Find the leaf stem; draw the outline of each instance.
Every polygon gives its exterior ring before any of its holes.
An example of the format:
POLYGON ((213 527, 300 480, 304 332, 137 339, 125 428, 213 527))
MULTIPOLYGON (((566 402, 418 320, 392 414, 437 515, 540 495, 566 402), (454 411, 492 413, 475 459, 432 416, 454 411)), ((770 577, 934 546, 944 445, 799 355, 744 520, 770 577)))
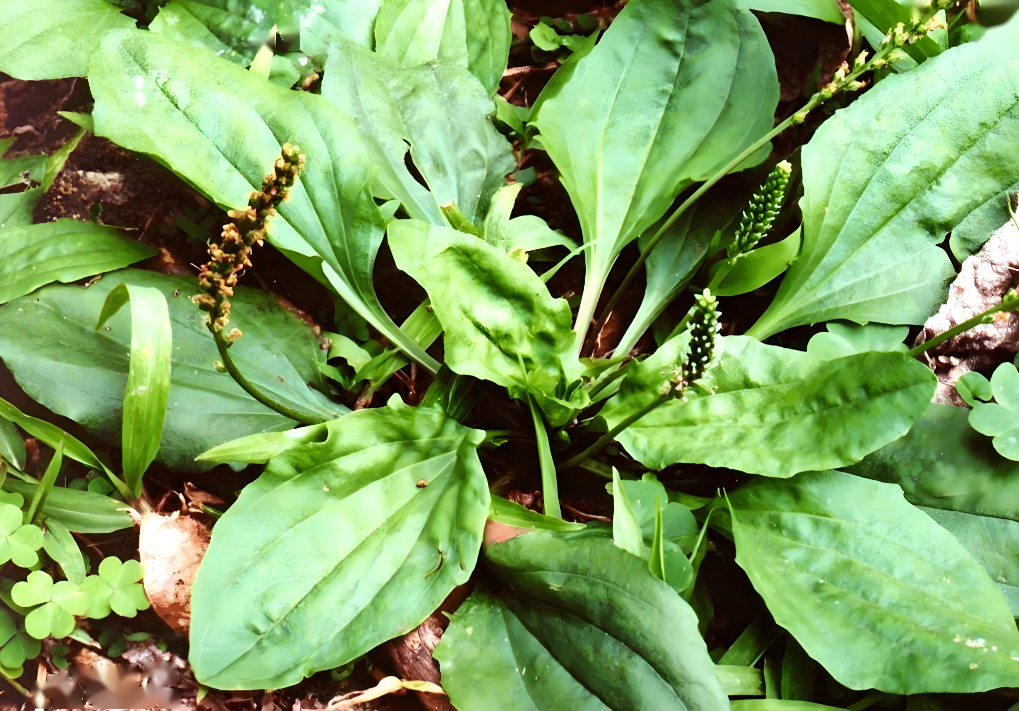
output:
MULTIPOLYGON (((802 108, 777 125, 773 129, 749 146, 704 183, 682 203, 676 209, 659 227, 606 305, 603 314, 609 314, 645 263, 651 251, 661 240, 672 225, 698 200, 719 181, 772 139, 791 126, 802 123, 810 112, 832 97, 836 93, 827 87, 814 94, 802 108)), ((852 86, 857 77, 883 64, 886 56, 892 52, 896 47, 894 42, 885 42, 870 59, 845 76, 838 84, 839 89, 852 86)))
POLYGON ((212 331, 214 340, 221 356, 224 367, 242 389, 258 402, 284 416, 305 425, 319 424, 325 420, 314 418, 287 406, 274 399, 245 378, 236 365, 229 353, 229 345, 223 333, 223 329, 212 331))
POLYGON ((595 454, 603 447, 611 442, 623 431, 659 406, 672 399, 672 390, 649 403, 623 420, 602 436, 594 443, 577 455, 566 461, 557 468, 559 472, 564 472, 580 464, 595 454))
POLYGON ((27 689, 19 684, 16 679, 10 676, 0 667, 0 676, 18 692, 23 696, 27 698, 29 697, 29 693, 27 689))
POLYGON ((534 424, 542 481, 542 491, 545 515, 551 517, 562 520, 562 514, 559 500, 557 474, 544 421, 540 409, 532 395, 528 394, 528 401, 534 424))
POLYGON ((1019 306, 1019 297, 1014 290, 1010 290, 999 304, 951 328, 929 340, 916 346, 908 351, 909 357, 916 357, 944 342, 953 338, 979 325, 991 323, 996 313, 1006 311, 1015 311, 1019 306))

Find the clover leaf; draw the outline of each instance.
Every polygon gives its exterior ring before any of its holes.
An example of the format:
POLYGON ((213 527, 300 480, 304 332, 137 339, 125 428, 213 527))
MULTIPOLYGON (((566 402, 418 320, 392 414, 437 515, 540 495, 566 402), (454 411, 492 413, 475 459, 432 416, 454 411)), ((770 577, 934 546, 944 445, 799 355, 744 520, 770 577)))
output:
POLYGON ((980 377, 966 378, 961 394, 969 400, 973 408, 968 419, 970 426, 978 432, 993 437, 992 444, 997 452, 1007 459, 1019 461, 1019 372, 1012 363, 1003 363, 991 374, 989 394, 980 377), (994 402, 981 402, 977 399, 987 399, 988 394, 993 396, 994 402))
POLYGON ((0 505, 0 564, 12 561, 19 567, 29 568, 37 564, 39 559, 36 551, 43 546, 43 535, 41 529, 31 524, 23 524, 23 514, 19 507, 5 503, 0 505))
POLYGON ((12 597, 15 603, 23 607, 34 607, 25 618, 25 630, 34 638, 41 639, 51 636, 58 638, 65 637, 73 631, 75 624, 74 615, 83 616, 88 611, 89 603, 88 597, 75 584, 68 581, 55 582, 45 571, 34 571, 28 575, 27 579, 14 585, 12 592, 12 597))
POLYGON ((41 646, 38 640, 33 639, 24 632, 23 625, 19 626, 5 610, 0 609, 0 668, 10 677, 20 676, 22 672, 22 666, 27 659, 33 658, 39 654, 41 646))
POLYGON ((22 495, 15 493, 0 490, 0 504, 7 504, 12 505, 20 509, 24 506, 24 499, 22 495))
POLYGON ((123 617, 135 617, 138 611, 148 609, 150 605, 140 581, 143 576, 141 564, 135 560, 121 561, 115 557, 106 557, 97 568, 98 575, 90 575, 80 589, 88 598, 87 616, 94 619, 103 619, 112 611, 123 617))

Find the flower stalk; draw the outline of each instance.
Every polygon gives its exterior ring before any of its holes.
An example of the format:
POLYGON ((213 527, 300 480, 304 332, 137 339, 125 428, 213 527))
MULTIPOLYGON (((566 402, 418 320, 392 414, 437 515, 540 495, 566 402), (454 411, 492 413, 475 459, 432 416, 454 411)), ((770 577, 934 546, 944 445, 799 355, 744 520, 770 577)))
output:
POLYGON ((317 424, 318 420, 277 401, 245 378, 230 355, 229 348, 243 334, 236 328, 225 331, 230 322, 231 305, 228 299, 233 296, 239 277, 252 266, 251 257, 255 245, 261 246, 264 242, 267 220, 276 214, 276 209, 285 199, 304 167, 305 157, 298 148, 286 142, 281 150, 281 157, 275 161, 272 173, 266 175, 260 190, 253 191, 249 196, 247 208, 239 210, 230 210, 227 214, 232 221, 223 227, 220 242, 210 242, 208 252, 211 259, 201 269, 199 276, 200 292, 191 299, 201 309, 209 314, 207 323, 222 359, 223 367, 245 391, 260 403, 291 419, 306 425, 317 424))

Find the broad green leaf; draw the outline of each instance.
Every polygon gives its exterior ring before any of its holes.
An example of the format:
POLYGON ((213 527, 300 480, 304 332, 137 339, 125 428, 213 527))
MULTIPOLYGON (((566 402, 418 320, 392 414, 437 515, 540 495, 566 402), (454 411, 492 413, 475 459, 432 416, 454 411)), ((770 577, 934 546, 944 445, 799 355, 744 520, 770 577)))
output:
POLYGON ((791 633, 805 650, 844 686, 903 694, 978 691, 1019 684, 1019 633, 1000 590, 953 536, 905 501, 897 487, 868 481, 845 473, 829 471, 802 474, 788 481, 758 479, 729 495, 738 563, 747 573, 777 622, 791 633))
MULTIPOLYGON (((698 202, 674 223, 648 256, 646 263, 646 285, 643 299, 637 312, 615 350, 615 354, 621 356, 628 354, 640 338, 675 298, 686 288, 707 255, 716 232, 724 229, 734 219, 735 211, 731 204, 715 204, 709 205, 698 202)), ((651 227, 640 239, 638 245, 643 249, 657 230, 651 227)))
POLYGON ((36 205, 44 192, 43 188, 39 186, 21 192, 0 194, 0 229, 32 224, 32 215, 36 205))
POLYGON ((162 162, 221 207, 236 208, 247 204, 249 193, 260 187, 267 168, 277 159, 282 142, 298 145, 307 156, 306 168, 268 227, 268 240, 312 276, 328 286, 387 338, 431 371, 438 368, 434 360, 397 328, 379 303, 370 278, 375 257, 383 237, 384 223, 367 188, 373 170, 352 122, 318 95, 270 85, 238 66, 147 31, 111 32, 93 58, 89 84, 97 103, 93 114, 96 133, 126 148, 147 154, 162 162), (146 126, 160 126, 159 131, 148 131, 146 126))
POLYGON ((542 144, 559 170, 579 217, 585 243, 593 243, 587 253, 585 290, 577 322, 580 333, 585 331, 611 267, 622 248, 662 217, 680 191, 692 183, 707 179, 771 128, 779 91, 771 49, 757 20, 749 11, 736 9, 734 0, 722 0, 698 5, 687 0, 634 0, 626 6, 590 53, 565 67, 568 81, 553 79, 543 92, 533 113, 542 144))
POLYGON ((922 324, 943 302, 949 280, 955 275, 949 259, 939 246, 947 232, 1019 179, 1019 155, 1011 148, 1019 139, 1019 46, 1014 40, 1015 24, 989 31, 982 40, 957 47, 904 74, 888 77, 856 101, 827 120, 801 152, 805 193, 800 203, 803 214, 803 246, 799 257, 789 269, 773 302, 748 334, 762 339, 794 326, 835 319, 898 324, 922 324))
MULTIPOLYGON (((769 476, 787 477, 799 472, 851 464, 905 434, 924 411, 937 383, 930 369, 905 354, 869 352, 825 361, 803 352, 764 345, 751 338, 734 336, 717 339, 715 362, 702 381, 714 394, 697 394, 690 388, 686 399, 673 400, 653 410, 621 433, 617 440, 639 461, 656 470, 675 463, 701 463, 769 476)), ((633 387, 612 397, 600 413, 611 428, 641 407, 655 393, 633 387)))
POLYGON ((738 700, 731 703, 731 711, 842 711, 837 707, 803 701, 773 699, 763 699, 738 700))
POLYGON ((466 31, 466 41, 468 56, 468 67, 471 73, 478 78, 490 95, 496 94, 503 74, 507 66, 510 47, 513 38, 511 26, 512 14, 503 0, 462 0, 466 31))
POLYGON ((431 62, 468 67, 468 57, 463 0, 382 0, 375 26, 375 49, 378 54, 396 63, 412 66, 431 62))
POLYGON ((573 240, 558 232, 552 230, 542 218, 532 215, 524 215, 510 219, 518 195, 523 186, 519 182, 502 187, 493 194, 483 225, 483 237, 490 244, 508 253, 526 252, 556 246, 562 246, 572 250, 576 245, 573 240))
MULTIPOLYGON (((229 375, 216 369, 219 354, 205 323, 205 315, 190 300, 197 291, 197 280, 126 269, 109 275, 86 289, 75 286, 52 286, 0 308, 0 355, 26 393, 56 413, 67 416, 104 441, 120 444, 122 437, 122 411, 130 364, 131 320, 129 313, 119 313, 97 331, 96 324, 107 295, 118 283, 157 289, 167 301, 172 330, 171 384, 158 459, 176 469, 194 472, 208 467, 194 464, 194 457, 212 447, 248 434, 291 428, 295 423, 251 399, 229 375)), ((348 411, 307 385, 324 389, 324 381, 316 365, 327 357, 308 325, 284 309, 271 295, 239 286, 232 300, 231 323, 245 334, 232 348, 232 356, 247 378, 279 400, 318 417, 332 418, 348 411)), ((67 456, 83 461, 68 444, 67 456)))
POLYGON ((66 578, 71 582, 79 585, 85 581, 87 570, 87 562, 68 528, 57 519, 52 517, 47 517, 43 534, 43 547, 46 552, 60 567, 66 578))
POLYGON ((19 469, 24 470, 26 465, 27 453, 24 440, 12 422, 0 416, 0 457, 12 464, 19 469))
POLYGON ((669 493, 653 474, 645 473, 640 480, 622 480, 622 487, 626 491, 634 511, 645 542, 650 542, 655 530, 655 499, 660 500, 664 527, 663 532, 666 540, 690 551, 699 532, 699 527, 690 509, 681 503, 670 500, 669 493))
MULTIPOLYGON (((43 516, 51 522, 59 522, 72 532, 86 534, 99 534, 108 533, 133 527, 133 520, 127 512, 124 502, 104 495, 62 487, 54 487, 46 498, 41 508, 43 516)), ((17 493, 29 500, 33 495, 38 484, 25 481, 20 481, 9 476, 3 484, 4 490, 17 493)), ((65 455, 71 456, 70 444, 64 451, 65 455)))
POLYGON ((725 693, 729 696, 763 696, 765 692, 762 670, 752 667, 747 667, 724 665, 716 665, 715 672, 725 693))
POLYGON ((998 584, 1009 603, 1014 617, 1019 611, 1016 605, 1019 600, 1019 522, 1011 520, 924 507, 918 507, 942 527, 956 537, 962 545, 977 562, 981 564, 991 578, 998 584))
POLYGON ((414 220, 398 220, 389 224, 389 240, 397 266, 415 278, 428 292, 435 313, 445 333, 444 343, 445 363, 455 372, 487 380, 508 388, 511 396, 522 399, 533 395, 553 426, 562 425, 573 410, 584 405, 585 392, 576 387, 584 369, 572 350, 571 311, 565 299, 553 299, 539 277, 530 268, 474 236, 414 220))
MULTIPOLYGON (((751 292, 764 286, 786 271, 790 264, 795 260, 800 248, 801 240, 801 228, 797 228, 793 233, 776 243, 757 248, 739 257, 731 269, 711 291, 717 296, 733 296, 751 292)), ((712 276, 724 262, 720 262, 708 272, 712 276)))
POLYGON ((497 132, 490 119, 496 109, 481 84, 463 67, 443 63, 403 66, 383 56, 352 45, 339 42, 327 65, 321 94, 354 119, 362 139, 379 171, 378 179, 384 188, 399 200, 411 217, 439 225, 448 224, 439 207, 454 203, 471 223, 481 225, 490 197, 516 165, 509 142, 497 132), (409 143, 410 158, 426 183, 427 189, 412 174, 405 163, 409 143))
POLYGON ((908 349, 904 342, 908 335, 908 326, 891 326, 880 324, 870 324, 862 326, 850 323, 829 322, 826 326, 827 331, 813 335, 807 345, 807 353, 823 360, 835 360, 842 357, 871 351, 884 352, 907 352, 908 349))
MULTIPOLYGON (((45 170, 47 157, 43 155, 35 155, 13 158, 0 158, 0 188, 4 188, 19 185, 27 186, 33 182, 41 183, 45 176, 45 170)), ((2 156, 15 141, 15 137, 6 139, 0 139, 0 156, 2 156)))
POLYGON ((9 33, 0 49, 0 71, 22 80, 39 80, 87 76, 90 56, 109 29, 134 27, 132 19, 120 13, 117 7, 104 0, 34 0, 30 2, 5 2, 0 9, 0 26, 18 29, 9 33))
POLYGON ((481 585, 457 612, 434 653, 441 666, 441 684, 459 711, 532 711, 536 709, 674 711, 722 711, 730 708, 698 630, 696 614, 671 588, 651 575, 646 562, 616 547, 608 536, 588 531, 567 534, 532 532, 486 548, 486 564, 507 590, 502 596, 481 585))
POLYGON ((374 21, 379 9, 379 0, 288 0, 284 3, 274 0, 172 0, 163 7, 149 26, 150 30, 210 49, 219 56, 242 65, 250 64, 259 49, 266 41, 273 26, 278 24, 281 35, 290 35, 290 28, 287 23, 300 25, 299 44, 302 51, 314 60, 318 68, 322 68, 332 38, 338 35, 367 47, 372 46, 374 21))
POLYGON ((363 410, 317 427, 328 434, 326 439, 289 449, 270 460, 264 474, 246 488, 214 528, 211 544, 198 572, 193 591, 190 660, 197 678, 204 684, 223 689, 282 688, 320 670, 338 667, 420 624, 456 586, 466 582, 476 562, 489 507, 488 486, 475 450, 485 434, 458 425, 437 409, 405 406, 396 399, 386 407, 363 410))
POLYGON ((171 382, 172 328, 166 298, 159 290, 151 287, 132 286, 123 281, 107 294, 96 328, 100 329, 126 302, 130 301, 131 333, 128 377, 123 398, 123 417, 122 440, 124 478, 135 497, 141 496, 143 475, 158 453, 162 436, 171 382))
POLYGON ((67 283, 97 274, 126 267, 156 254, 156 250, 124 235, 117 229, 89 223, 64 219, 56 222, 5 229, 0 244, 0 304, 23 296, 46 284, 57 281, 67 283))
POLYGON ((846 20, 842 13, 836 0, 737 0, 737 6, 742 9, 753 10, 761 12, 773 12, 810 17, 838 24, 845 24, 846 20))
POLYGON ((1019 520, 1019 463, 1001 457, 993 448, 990 440, 972 429, 966 422, 970 409, 931 403, 909 433, 867 456, 863 461, 848 468, 855 475, 899 485, 912 504, 1009 519, 1019 520))

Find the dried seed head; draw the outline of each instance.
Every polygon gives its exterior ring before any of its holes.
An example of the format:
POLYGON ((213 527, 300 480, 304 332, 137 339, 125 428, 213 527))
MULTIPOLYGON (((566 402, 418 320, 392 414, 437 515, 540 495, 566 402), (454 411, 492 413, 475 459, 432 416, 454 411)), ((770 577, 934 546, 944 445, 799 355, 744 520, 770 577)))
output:
MULTIPOLYGON (((282 147, 281 156, 273 164, 273 173, 266 175, 260 190, 251 193, 246 208, 228 211, 228 216, 232 221, 224 226, 219 243, 210 243, 208 252, 211 260, 200 269, 199 286, 202 292, 191 299, 200 308, 210 313, 209 327, 215 332, 221 331, 229 322, 230 304, 227 298, 233 296, 233 290, 241 273, 252 266, 250 258, 253 246, 262 245, 265 237, 267 219, 276 214, 276 208, 285 198, 303 169, 306 160, 298 148, 288 143, 282 147)), ((238 329, 233 329, 227 337, 227 343, 231 343, 242 335, 238 329)))

